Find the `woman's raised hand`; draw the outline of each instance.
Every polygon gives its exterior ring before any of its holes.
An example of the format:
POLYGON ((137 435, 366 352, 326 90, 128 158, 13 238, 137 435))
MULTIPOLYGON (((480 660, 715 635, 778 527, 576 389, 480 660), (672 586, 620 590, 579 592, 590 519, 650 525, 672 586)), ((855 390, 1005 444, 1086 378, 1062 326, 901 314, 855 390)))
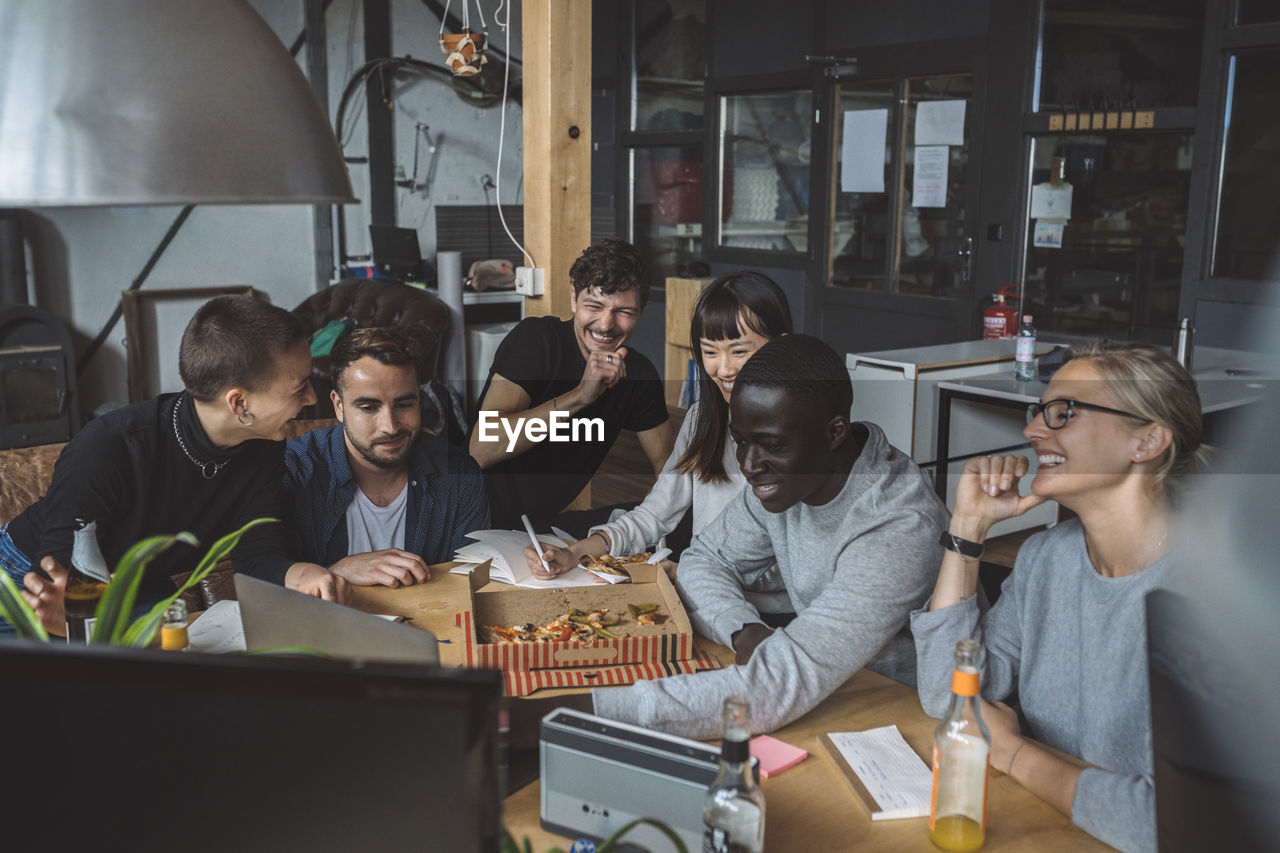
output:
POLYGON ((973 529, 971 538, 981 541, 990 527, 999 521, 1020 515, 1043 503, 1047 499, 1031 494, 1019 495, 1019 484, 1030 468, 1027 457, 1017 455, 993 455, 968 459, 958 483, 953 518, 962 519, 973 529))

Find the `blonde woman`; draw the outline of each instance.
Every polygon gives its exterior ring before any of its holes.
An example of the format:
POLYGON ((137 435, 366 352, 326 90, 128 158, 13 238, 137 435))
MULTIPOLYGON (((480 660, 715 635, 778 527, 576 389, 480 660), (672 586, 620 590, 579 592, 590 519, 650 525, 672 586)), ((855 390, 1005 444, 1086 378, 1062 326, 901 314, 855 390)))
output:
POLYGON ((1047 386, 1041 401, 1028 407, 1027 436, 1040 464, 1028 494, 1019 494, 1019 482, 1030 466, 1026 457, 1012 455, 970 459, 962 474, 948 531, 943 534, 944 557, 931 603, 911 616, 917 646, 919 695, 926 712, 938 717, 946 708, 950 670, 957 640, 972 636, 982 641, 986 652, 982 684, 984 718, 992 733, 991 764, 1066 814, 1083 830, 1122 850, 1155 850, 1154 804, 1145 629, 1145 594, 1167 583, 1172 563, 1168 556, 1175 529, 1174 497, 1188 474, 1201 469, 1209 449, 1201 445, 1201 407, 1193 378, 1164 351, 1144 344, 1096 344, 1076 350, 1047 386), (984 615, 976 604, 978 562, 987 533, 996 522, 1019 515, 1048 500, 1055 500, 1078 516, 1026 541, 997 603, 984 615), (999 701, 1016 693, 1032 739, 1023 738, 1017 713, 999 701), (1088 762, 1084 770, 1041 747, 1036 740, 1088 762))

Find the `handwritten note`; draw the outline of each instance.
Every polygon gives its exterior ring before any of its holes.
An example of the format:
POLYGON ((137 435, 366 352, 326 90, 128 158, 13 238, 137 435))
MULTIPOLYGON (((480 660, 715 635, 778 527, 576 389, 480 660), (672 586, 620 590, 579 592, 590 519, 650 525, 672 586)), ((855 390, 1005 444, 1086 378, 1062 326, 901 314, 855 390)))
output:
POLYGON ((896 726, 890 725, 861 732, 834 732, 827 735, 843 759, 858 778, 879 807, 881 812, 872 814, 873 819, 884 819, 929 816, 932 781, 932 772, 905 741, 896 726))
POLYGON ((841 192, 884 192, 885 152, 888 113, 887 109, 847 110, 843 115, 843 131, 841 149, 841 192))
MULTIPOLYGON (((578 566, 552 579, 541 580, 534 577, 523 554, 523 549, 530 544, 527 533, 522 530, 482 530, 468 533, 466 537, 478 541, 458 549, 454 558, 464 564, 451 569, 452 573, 467 574, 478 564, 491 559, 490 576, 491 580, 534 588, 545 588, 589 585, 594 582, 593 576, 578 566)), ((564 540, 544 534, 539 534, 539 541, 563 547, 568 546, 564 540)))
POLYGON ((246 650, 244 631, 238 601, 225 599, 217 602, 195 620, 188 628, 189 648, 193 651, 216 654, 234 652, 242 652, 246 650))
POLYGON ((916 146, 914 154, 913 187, 911 204, 917 208, 946 206, 949 162, 949 148, 945 146, 916 146))

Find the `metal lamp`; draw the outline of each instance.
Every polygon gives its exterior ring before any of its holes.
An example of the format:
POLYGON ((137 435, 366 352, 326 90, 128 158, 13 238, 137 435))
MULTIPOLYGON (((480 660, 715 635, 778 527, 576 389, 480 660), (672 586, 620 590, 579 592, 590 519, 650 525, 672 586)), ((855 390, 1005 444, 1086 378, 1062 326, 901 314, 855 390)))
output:
POLYGON ((0 206, 18 207, 191 204, 336 203, 355 201, 337 140, 310 85, 277 36, 245 0, 0 0, 0 206))

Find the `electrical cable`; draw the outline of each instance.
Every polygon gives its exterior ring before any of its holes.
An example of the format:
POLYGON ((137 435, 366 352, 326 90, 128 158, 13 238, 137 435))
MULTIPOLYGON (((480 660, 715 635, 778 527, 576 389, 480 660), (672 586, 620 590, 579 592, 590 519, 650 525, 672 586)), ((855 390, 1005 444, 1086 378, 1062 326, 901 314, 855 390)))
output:
MULTIPOLYGON (((501 194, 502 165, 505 134, 507 99, 509 87, 510 58, 504 61, 503 95, 501 104, 500 129, 495 176, 495 199, 500 221, 507 236, 520 251, 530 267, 536 268, 536 263, 530 253, 512 233, 503 213, 501 194)), ((495 24, 502 26, 506 35, 506 55, 510 57, 510 44, 511 32, 509 24, 510 8, 505 22, 500 22, 498 16, 506 4, 503 0, 494 14, 495 24)))

